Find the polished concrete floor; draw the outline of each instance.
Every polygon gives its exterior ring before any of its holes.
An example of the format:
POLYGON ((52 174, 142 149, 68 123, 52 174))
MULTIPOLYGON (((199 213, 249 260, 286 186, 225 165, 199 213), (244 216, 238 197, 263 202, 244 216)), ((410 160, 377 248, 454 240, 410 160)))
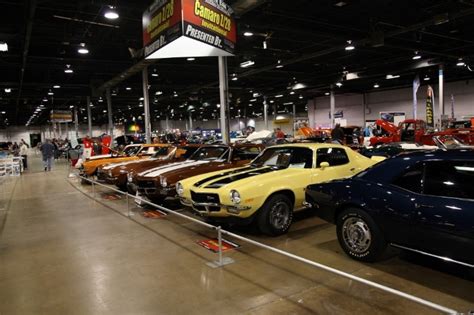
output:
MULTIPOLYGON (((39 160, 31 157, 31 170, 20 177, 7 179, 0 190, 0 314, 350 314, 437 314, 432 309, 376 289, 235 240, 241 248, 224 253, 236 262, 216 270, 205 263, 218 259, 215 254, 197 245, 197 241, 215 237, 215 233, 185 219, 172 216, 156 219, 144 218, 131 201, 129 208, 125 198, 114 195, 102 188, 95 187, 96 202, 84 194, 92 195, 92 187, 80 185, 76 178, 67 179, 68 171, 64 162, 56 164, 52 172, 42 172, 39 160)), ((261 236, 249 229, 240 228, 233 231, 278 248, 454 309, 465 313, 474 308, 474 282, 465 279, 465 270, 407 255, 397 256, 376 264, 362 264, 347 258, 340 249, 335 236, 336 228, 306 213, 293 225, 290 234, 275 238, 261 236)))

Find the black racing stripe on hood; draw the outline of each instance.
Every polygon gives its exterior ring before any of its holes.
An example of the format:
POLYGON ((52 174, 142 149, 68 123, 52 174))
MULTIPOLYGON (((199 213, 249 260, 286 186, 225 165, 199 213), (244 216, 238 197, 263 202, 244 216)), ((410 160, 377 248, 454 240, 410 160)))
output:
POLYGON ((230 175, 238 173, 247 171, 253 169, 253 167, 245 167, 236 170, 226 171, 210 177, 208 177, 199 181, 194 184, 195 187, 198 187, 202 185, 207 182, 217 179, 221 177, 230 175))
POLYGON ((259 169, 241 174, 239 174, 232 176, 223 178, 205 187, 206 188, 219 188, 227 184, 232 183, 236 181, 264 174, 271 172, 277 171, 277 169, 274 169, 269 167, 267 168, 259 169))

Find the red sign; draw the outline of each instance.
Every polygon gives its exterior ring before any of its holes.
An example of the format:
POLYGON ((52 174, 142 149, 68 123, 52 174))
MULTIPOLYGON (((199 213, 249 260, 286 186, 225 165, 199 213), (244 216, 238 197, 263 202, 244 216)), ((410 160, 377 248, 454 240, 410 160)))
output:
MULTIPOLYGON (((233 10, 221 0, 156 0, 143 15, 143 36, 145 51, 145 57, 147 57, 176 40, 183 38, 190 38, 198 42, 206 44, 219 49, 208 53, 211 55, 223 55, 222 51, 228 55, 234 52, 236 40, 236 26, 235 21, 232 16, 233 10)), ((167 57, 183 57, 182 53, 183 46, 176 45, 176 51, 166 54, 167 57)), ((184 47, 189 47, 189 56, 195 56, 196 51, 193 51, 193 45, 188 43, 184 47)))
POLYGON ((162 218, 166 216, 167 216, 167 214, 163 212, 156 210, 145 210, 147 211, 143 211, 142 214, 145 218, 157 219, 162 218))
MULTIPOLYGON (((218 240, 216 239, 211 239, 209 240, 202 240, 197 242, 197 244, 213 252, 218 252, 219 250, 218 240)), ((223 239, 222 242, 222 251, 226 251, 238 248, 241 246, 237 244, 223 239)))

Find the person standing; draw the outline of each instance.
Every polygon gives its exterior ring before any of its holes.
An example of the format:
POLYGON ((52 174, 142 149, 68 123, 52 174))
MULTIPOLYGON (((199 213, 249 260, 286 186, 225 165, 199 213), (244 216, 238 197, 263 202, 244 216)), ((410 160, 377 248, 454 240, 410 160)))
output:
POLYGON ((331 134, 332 142, 335 143, 343 144, 344 143, 345 135, 343 130, 340 125, 341 124, 336 124, 334 128, 331 132, 331 134))
POLYGON ((43 143, 40 149, 42 154, 42 157, 44 165, 44 171, 51 171, 52 161, 54 157, 55 146, 53 145, 49 139, 48 138, 44 144, 43 143))
POLYGON ((24 170, 26 170, 28 166, 27 163, 27 157, 28 149, 28 145, 22 140, 20 143, 20 149, 19 147, 20 156, 22 157, 23 165, 24 170))

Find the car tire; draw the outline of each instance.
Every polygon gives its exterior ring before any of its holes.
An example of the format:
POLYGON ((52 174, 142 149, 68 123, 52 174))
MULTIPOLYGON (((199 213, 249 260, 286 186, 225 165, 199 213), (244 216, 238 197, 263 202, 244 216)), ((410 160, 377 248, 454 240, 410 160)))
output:
POLYGON ((340 213, 337 219, 337 235, 339 243, 345 253, 353 259, 365 262, 373 262, 378 260, 385 252, 387 248, 387 243, 380 229, 371 217, 363 210, 356 208, 348 208, 340 213))
POLYGON ((337 238, 342 248, 347 255, 356 260, 367 262, 374 262, 381 259, 387 251, 387 243, 380 229, 375 222, 364 210, 356 208, 348 208, 341 213, 337 219, 337 238))
POLYGON ((291 225, 293 218, 293 204, 289 198, 282 194, 276 194, 269 198, 258 212, 256 222, 260 231, 264 234, 272 236, 278 236, 287 233, 291 225))

